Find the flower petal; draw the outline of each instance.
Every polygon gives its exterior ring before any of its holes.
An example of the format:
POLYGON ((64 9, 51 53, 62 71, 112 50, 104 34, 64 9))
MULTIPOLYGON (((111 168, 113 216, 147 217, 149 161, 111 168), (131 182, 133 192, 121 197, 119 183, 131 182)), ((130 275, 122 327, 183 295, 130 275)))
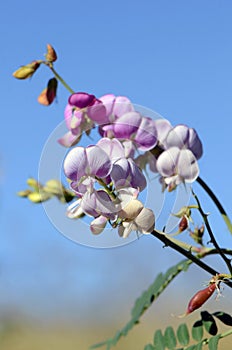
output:
POLYGON ((194 155, 190 150, 181 150, 179 155, 177 168, 178 170, 178 174, 187 182, 191 182, 195 181, 199 174, 199 169, 198 165, 197 160, 194 155))
POLYGON ((86 172, 86 174, 91 175, 95 175, 100 178, 103 178, 108 176, 112 168, 112 164, 110 159, 105 151, 103 150, 98 146, 90 146, 86 148, 86 152, 88 163, 88 168, 86 172))
POLYGON ((171 148, 165 151, 159 156, 157 161, 156 163, 156 167, 158 171, 161 175, 165 177, 168 176, 168 177, 171 176, 176 173, 176 168, 178 157, 179 157, 180 149, 176 147, 171 147, 171 148))
POLYGON ((138 230, 144 234, 148 234, 152 232, 154 228, 155 222, 155 216, 152 210, 144 207, 135 220, 135 224, 138 226, 138 230))
POLYGON ((85 149, 82 147, 77 147, 72 149, 71 149, 67 155, 64 161, 64 172, 66 176, 70 179, 74 181, 78 181, 83 176, 86 174, 87 162, 87 158, 85 149))
POLYGON ((98 217, 92 221, 90 225, 90 229, 93 234, 100 234, 104 229, 107 223, 108 219, 102 215, 98 217))

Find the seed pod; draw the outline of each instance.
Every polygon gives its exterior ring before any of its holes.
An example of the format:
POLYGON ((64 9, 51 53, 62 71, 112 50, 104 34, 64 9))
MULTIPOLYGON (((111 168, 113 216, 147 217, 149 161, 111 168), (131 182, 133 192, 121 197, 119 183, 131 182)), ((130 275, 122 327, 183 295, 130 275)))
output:
POLYGON ((189 303, 187 308, 186 315, 191 313, 202 306, 211 296, 214 292, 217 286, 217 285, 215 282, 210 284, 206 288, 197 292, 191 299, 189 303))

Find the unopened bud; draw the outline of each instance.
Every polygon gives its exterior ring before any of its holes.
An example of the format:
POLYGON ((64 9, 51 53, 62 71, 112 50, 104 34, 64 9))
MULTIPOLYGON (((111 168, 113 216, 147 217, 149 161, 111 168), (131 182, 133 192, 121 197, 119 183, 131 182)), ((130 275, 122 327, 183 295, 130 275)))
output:
POLYGON ((26 197, 24 198, 28 197, 29 194, 33 192, 30 190, 23 190, 25 191, 20 191, 16 194, 21 197, 26 197))
POLYGON ((58 83, 56 78, 53 78, 49 80, 47 86, 41 93, 38 98, 38 102, 43 105, 47 106, 51 104, 54 100, 56 96, 57 87, 58 83))
POLYGON ((179 223, 179 231, 182 232, 188 228, 189 222, 189 221, 186 215, 184 215, 181 219, 179 223))
POLYGON ((28 178, 27 180, 27 184, 35 190, 37 191, 41 186, 40 184, 36 179, 32 178, 28 178))
POLYGON ((129 220, 127 221, 133 220, 137 217, 144 207, 142 203, 138 200, 137 199, 133 199, 127 204, 126 204, 124 208, 118 212, 118 214, 119 218, 129 220))
POLYGON ((201 244, 199 245, 203 245, 203 240, 202 240, 204 233, 204 225, 203 225, 199 228, 197 227, 193 230, 195 231, 190 231, 190 235, 196 243, 201 244))
POLYGON ((40 62, 36 61, 34 61, 24 66, 22 66, 17 70, 13 73, 13 76, 18 79, 26 79, 32 76, 39 67, 40 66, 40 62))
POLYGON ((47 52, 45 56, 46 60, 49 62, 55 62, 57 58, 57 55, 55 49, 49 44, 47 44, 47 52))

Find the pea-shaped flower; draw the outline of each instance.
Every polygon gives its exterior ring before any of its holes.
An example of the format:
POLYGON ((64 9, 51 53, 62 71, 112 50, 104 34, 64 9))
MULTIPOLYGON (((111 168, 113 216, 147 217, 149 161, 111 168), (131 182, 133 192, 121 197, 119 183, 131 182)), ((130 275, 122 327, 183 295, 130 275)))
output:
POLYGON ((96 178, 103 178, 107 177, 110 173, 112 168, 112 163, 109 157, 104 150, 103 150, 98 146, 90 146, 86 148, 82 147, 76 147, 70 150, 66 157, 64 161, 64 172, 67 178, 71 180, 71 188, 76 191, 79 195, 86 192, 86 190, 91 190, 96 178))

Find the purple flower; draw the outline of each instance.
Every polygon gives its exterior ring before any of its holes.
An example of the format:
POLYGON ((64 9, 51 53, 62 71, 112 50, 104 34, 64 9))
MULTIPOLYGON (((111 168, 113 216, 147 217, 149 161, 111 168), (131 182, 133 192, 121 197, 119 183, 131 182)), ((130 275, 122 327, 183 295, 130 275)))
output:
POLYGON ((130 140, 134 142, 138 149, 143 150, 149 150, 155 147, 157 143, 157 133, 155 124, 153 120, 147 117, 143 117, 137 112, 128 112, 116 120, 113 127, 113 132, 115 137, 121 140, 130 140))
POLYGON ((68 103, 66 107, 64 112, 66 124, 69 130, 70 131, 57 141, 61 144, 66 147, 70 147, 79 142, 80 139, 83 132, 88 131, 92 129, 94 125, 94 121, 99 120, 104 120, 106 113, 105 109, 100 100, 99 100, 93 95, 83 92, 73 93, 69 98, 68 103), (96 119, 92 119, 92 115, 94 115, 96 119))
POLYGON ((198 159, 202 156, 203 150, 202 144, 196 131, 192 128, 190 128, 185 125, 178 125, 176 126, 170 130, 166 138, 165 143, 167 149, 171 147, 177 147, 180 149, 190 149, 197 159, 198 159))
POLYGON ((70 150, 66 157, 64 161, 64 173, 71 181, 71 188, 79 193, 83 193, 87 188, 92 189, 96 177, 100 178, 104 178, 108 176, 112 168, 112 164, 110 159, 104 150, 103 150, 98 146, 90 146, 86 148, 81 147, 77 147, 70 150))
POLYGON ((199 174, 199 169, 196 158, 190 149, 180 149, 177 147, 171 147, 160 155, 156 163, 156 166, 159 173, 163 178, 165 186, 168 186, 169 190, 173 189, 182 182, 186 182, 191 183, 196 180, 199 174))
POLYGON ((110 176, 115 188, 118 189, 125 187, 131 187, 136 189, 138 188, 140 192, 144 190, 146 186, 146 179, 142 172, 132 159, 121 158, 115 162, 114 162, 112 170, 110 174, 110 176))

